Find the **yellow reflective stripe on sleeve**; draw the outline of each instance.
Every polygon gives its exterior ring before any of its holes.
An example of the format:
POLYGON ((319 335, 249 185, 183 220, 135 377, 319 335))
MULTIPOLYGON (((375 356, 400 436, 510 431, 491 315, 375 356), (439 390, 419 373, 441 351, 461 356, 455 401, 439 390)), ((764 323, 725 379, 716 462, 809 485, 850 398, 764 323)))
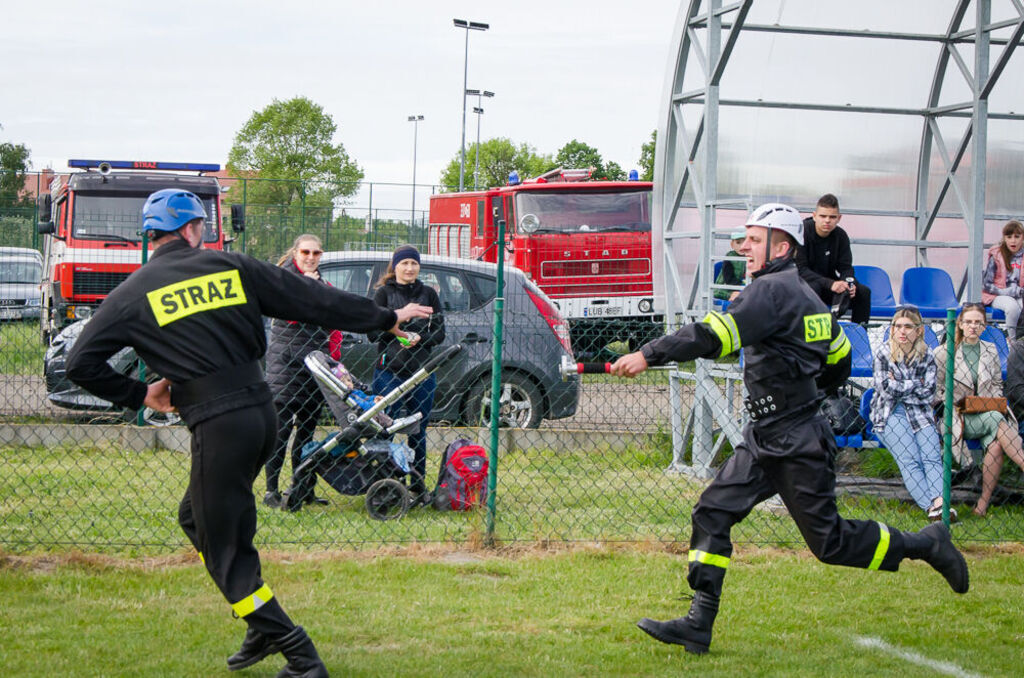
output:
POLYGON ((839 327, 839 337, 834 338, 829 347, 829 352, 827 358, 827 364, 832 365, 837 363, 849 354, 852 348, 850 341, 846 336, 841 327, 839 327))
POLYGON ((726 570, 730 561, 730 557, 705 552, 700 550, 690 549, 688 558, 690 563, 696 561, 704 564, 719 567, 726 570))
POLYGON ((832 340, 831 329, 833 319, 831 313, 820 313, 804 316, 803 318, 805 334, 803 339, 808 343, 828 340, 832 340))
POLYGON ((273 598, 273 594, 268 586, 265 584, 249 596, 231 605, 234 612, 240 617, 244 617, 258 609, 273 598))
POLYGON ((879 537, 879 541, 872 560, 867 569, 872 570, 878 570, 888 551, 890 540, 890 534, 886 525, 879 522, 878 524, 880 532, 879 537))
POLYGON ((247 303, 246 295, 241 283, 239 271, 235 268, 219 272, 184 280, 147 292, 147 298, 157 323, 162 326, 197 313, 247 303))
POLYGON ((712 311, 705 316, 702 321, 708 324, 719 339, 722 346, 722 350, 720 357, 728 355, 740 349, 741 343, 737 327, 734 320, 730 314, 724 314, 712 311))

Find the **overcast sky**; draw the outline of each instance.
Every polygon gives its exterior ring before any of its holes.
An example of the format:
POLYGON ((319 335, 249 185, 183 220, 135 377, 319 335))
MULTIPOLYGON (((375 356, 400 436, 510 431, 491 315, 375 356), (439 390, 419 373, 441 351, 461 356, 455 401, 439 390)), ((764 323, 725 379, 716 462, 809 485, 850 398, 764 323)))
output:
MULTIPOLYGON (((25 144, 32 150, 32 169, 65 169, 68 158, 183 161, 225 163, 235 134, 252 114, 276 99, 306 96, 323 107, 339 126, 336 138, 364 170, 368 181, 410 182, 412 176, 413 126, 406 118, 415 113, 426 117, 419 125, 417 183, 433 183, 460 147, 465 31, 452 26, 453 17, 488 23, 491 30, 469 34, 468 87, 495 91, 496 97, 483 102, 482 139, 504 136, 552 154, 573 137, 587 143, 627 170, 636 166, 641 147, 657 124, 677 4, 674 0, 642 0, 630 3, 588 0, 492 2, 449 0, 290 0, 135 2, 48 0, 44 4, 4 2, 0 58, 5 74, 0 92, 0 140, 25 144)), ((467 144, 476 140, 475 99, 467 103, 467 144)))

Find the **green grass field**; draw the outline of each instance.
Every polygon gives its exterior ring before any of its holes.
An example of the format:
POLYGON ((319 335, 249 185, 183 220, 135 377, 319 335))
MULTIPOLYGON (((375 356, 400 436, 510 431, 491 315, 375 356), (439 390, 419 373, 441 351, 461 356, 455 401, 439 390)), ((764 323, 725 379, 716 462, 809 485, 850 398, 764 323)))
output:
MULTIPOLYGON (((18 447, 2 449, 4 463, 0 478, 0 547, 18 553, 73 548, 119 555, 161 555, 187 545, 176 523, 178 503, 187 482, 189 456, 165 450, 127 452, 112 441, 79 447, 18 447)), ((503 455, 499 465, 495 537, 500 543, 548 541, 685 543, 689 535, 690 512, 705 482, 664 472, 671 454, 663 450, 629 448, 605 452, 521 450, 503 455)), ((326 547, 376 546, 385 543, 447 543, 477 540, 484 529, 483 514, 416 510, 398 521, 371 521, 363 506, 363 496, 345 497, 321 484, 320 494, 331 504, 292 514, 269 509, 259 504, 258 545, 278 548, 320 550, 326 547)), ((967 506, 957 506, 963 521, 953 528, 958 542, 1024 541, 1024 510, 1018 506, 995 506, 986 519, 974 518, 967 506)), ((839 502, 844 517, 882 520, 900 529, 915 530, 926 525, 924 514, 908 503, 866 496, 842 496, 839 502)), ((801 539, 789 515, 757 510, 733 530, 734 541, 747 543, 801 545, 801 539)), ((263 477, 256 480, 257 497, 262 497, 263 477)), ((427 466, 437 468, 438 460, 431 457, 427 466)))
POLYGON ((19 375, 42 374, 43 368, 43 358, 46 348, 40 338, 39 321, 35 320, 0 322, 0 374, 19 375))
MULTIPOLYGON (((747 549, 738 551, 729 572, 711 654, 697 657, 650 639, 633 626, 640 617, 668 618, 685 612, 685 556, 653 548, 576 548, 559 552, 532 548, 496 552, 414 547, 389 553, 310 555, 276 553, 265 558, 264 577, 291 615, 308 629, 333 676, 651 676, 687 674, 706 676, 1018 676, 1024 639, 1024 578, 1018 565, 1024 552, 1019 546, 970 553, 971 592, 958 597, 928 565, 910 561, 896 574, 824 566, 801 552, 747 549)), ((126 560, 80 556, 17 557, 0 555, 0 662, 8 676, 228 676, 224 659, 237 648, 244 631, 199 565, 186 555, 155 560, 126 560)), ((284 661, 277 655, 237 675, 259 677, 276 675, 284 661)))

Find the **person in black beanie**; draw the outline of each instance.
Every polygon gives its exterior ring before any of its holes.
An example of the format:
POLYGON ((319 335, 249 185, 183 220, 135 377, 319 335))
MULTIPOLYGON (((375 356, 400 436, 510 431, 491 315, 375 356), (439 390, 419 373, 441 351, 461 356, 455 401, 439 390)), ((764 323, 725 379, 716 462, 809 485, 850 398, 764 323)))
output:
MULTIPOLYGON (((391 309, 400 308, 412 302, 431 307, 434 311, 431 317, 408 322, 401 329, 412 336, 410 340, 401 341, 392 333, 375 331, 368 333, 369 339, 378 343, 378 355, 373 378, 373 392, 378 395, 385 395, 411 376, 430 359, 432 348, 442 343, 445 337, 444 317, 437 292, 419 279, 420 267, 420 253, 413 245, 400 245, 394 252, 388 268, 377 284, 374 300, 377 305, 391 309)), ((433 405, 437 378, 432 375, 417 386, 404 398, 389 409, 388 414, 394 418, 420 412, 422 416, 419 430, 409 435, 408 442, 414 453, 410 489, 413 495, 412 507, 428 505, 432 499, 426 488, 426 430, 433 405)))
POLYGON ((855 280, 850 240, 845 230, 838 226, 841 217, 838 200, 835 195, 828 193, 819 198, 813 215, 803 220, 804 232, 804 244, 798 250, 795 260, 800 276, 830 308, 838 301, 843 301, 837 295, 848 294, 852 322, 860 324, 870 320, 871 292, 869 287, 857 284, 855 280))

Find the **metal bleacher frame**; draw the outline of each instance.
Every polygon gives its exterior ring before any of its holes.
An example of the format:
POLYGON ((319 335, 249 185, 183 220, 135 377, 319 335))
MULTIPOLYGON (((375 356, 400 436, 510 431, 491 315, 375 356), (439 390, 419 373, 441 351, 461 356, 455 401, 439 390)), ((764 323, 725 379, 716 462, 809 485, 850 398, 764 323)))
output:
MULTIPOLYGON (((655 148, 652 243, 656 294, 664 296, 668 329, 702 317, 714 307, 711 274, 716 240, 728 238, 728 230, 716 228, 719 210, 750 210, 753 198, 718 195, 720 110, 724 107, 764 108, 864 115, 915 116, 921 121, 914 211, 900 214, 915 219, 914 240, 853 240, 863 244, 914 248, 916 265, 928 265, 928 247, 941 244, 928 238, 950 191, 967 229, 967 241, 940 245, 967 248, 966 298, 980 298, 984 219, 1010 216, 985 214, 988 120, 1024 121, 1022 112, 989 110, 989 97, 1024 35, 1024 5, 1016 1, 1001 9, 1000 21, 992 21, 992 0, 957 0, 951 4, 947 28, 931 34, 872 29, 872 14, 865 8, 863 27, 787 25, 781 3, 775 21, 757 24, 746 20, 755 1, 690 0, 681 4, 674 31, 674 49, 670 54, 655 148), (779 100, 768 97, 722 98, 721 87, 732 52, 745 33, 812 36, 816 39, 931 42, 937 46, 931 85, 919 107, 899 107, 839 99, 831 103, 779 100), (971 94, 967 100, 950 103, 942 95, 948 72, 961 75, 971 94), (969 121, 959 139, 949 145, 938 122, 952 117, 969 121), (697 266, 676 264, 682 250, 696 254, 697 266), (937 190, 929 181, 937 168, 940 174, 937 190), (966 44, 971 54, 965 59, 956 48, 966 44), (933 168, 935 154, 942 166, 933 168)), ((740 427, 723 419, 733 414, 728 397, 742 377, 739 366, 698 359, 694 373, 671 372, 670 389, 673 406, 673 459, 670 469, 707 478, 723 436, 738 445, 740 427), (682 426, 682 381, 694 382, 697 394, 682 426)), ((862 214, 897 215, 891 210, 861 210, 862 214)), ((881 4, 874 6, 879 18, 886 8, 881 4)))

